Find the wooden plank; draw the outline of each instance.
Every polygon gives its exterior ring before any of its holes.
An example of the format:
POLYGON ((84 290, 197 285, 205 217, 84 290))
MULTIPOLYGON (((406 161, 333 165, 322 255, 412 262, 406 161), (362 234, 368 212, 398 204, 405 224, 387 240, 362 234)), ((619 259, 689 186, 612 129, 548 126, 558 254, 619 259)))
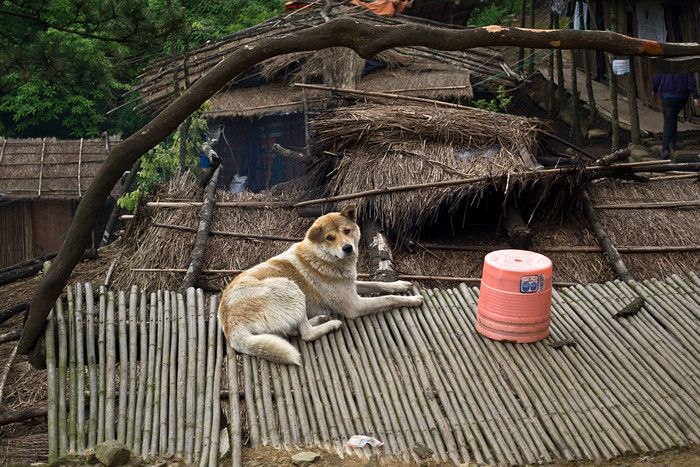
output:
POLYGON ((678 74, 690 72, 700 72, 700 56, 688 56, 684 57, 659 58, 655 57, 649 59, 651 66, 651 71, 654 73, 663 73, 678 74))

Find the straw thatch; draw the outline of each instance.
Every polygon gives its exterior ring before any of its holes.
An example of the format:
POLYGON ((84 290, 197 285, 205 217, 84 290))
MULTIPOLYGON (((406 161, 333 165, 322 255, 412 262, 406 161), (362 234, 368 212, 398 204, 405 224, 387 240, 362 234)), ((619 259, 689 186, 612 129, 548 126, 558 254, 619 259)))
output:
MULTIPOLYGON (((103 139, 58 140, 54 138, 20 139, 7 139, 0 137, 0 198, 17 200, 30 199, 79 200, 92 180, 102 162, 106 159, 108 154, 107 142, 103 139)), ((109 145, 115 145, 120 141, 117 137, 109 137, 109 145)))
MULTIPOLYGON (((504 70, 496 53, 485 49, 450 52, 439 52, 421 47, 402 47, 379 53, 371 61, 379 67, 368 67, 356 88, 369 91, 399 92, 429 98, 472 99, 471 81, 476 80, 486 87, 496 89, 501 85, 512 86, 513 81, 504 70)), ((290 86, 296 82, 323 82, 323 51, 288 54, 268 59, 232 81, 227 89, 222 90, 210 100, 211 108, 207 114, 212 116, 259 116, 303 111, 303 90, 290 86)), ((277 17, 245 30, 191 50, 186 61, 191 82, 202 76, 233 50, 264 38, 288 34, 323 24, 319 8, 311 7, 277 17)), ((151 65, 141 74, 141 84, 132 89, 142 102, 136 107, 148 113, 158 113, 174 98, 171 61, 168 57, 151 65)), ((377 24, 429 23, 417 18, 403 16, 391 18, 377 16, 363 8, 349 6, 334 9, 332 15, 351 15, 361 21, 377 24)), ((318 91, 306 91, 307 109, 312 111, 326 108, 326 95, 318 91)), ((184 62, 183 57, 178 56, 175 70, 182 81, 184 62)))
MULTIPOLYGON (((331 154, 342 156, 330 177, 327 189, 328 195, 342 195, 402 185, 417 185, 435 182, 467 180, 472 182, 459 185, 402 192, 359 199, 356 203, 364 219, 376 219, 398 237, 414 237, 422 227, 435 218, 443 207, 453 209, 460 204, 481 197, 487 189, 495 188, 504 196, 517 187, 522 187, 522 181, 512 183, 504 176, 535 170, 530 155, 537 154, 540 126, 526 118, 469 108, 441 108, 425 104, 403 104, 359 105, 341 108, 321 115, 310 123, 313 135, 312 150, 319 156, 331 154)), ((548 183, 541 183, 539 189, 542 194, 548 190, 548 183)))
MULTIPOLYGON (((113 274, 115 287, 127 287, 135 284, 147 289, 164 288, 179 288, 184 275, 178 272, 162 273, 136 272, 131 269, 180 269, 188 267, 196 234, 160 227, 154 227, 152 223, 158 223, 196 228, 199 222, 200 207, 190 207, 177 209, 157 209, 145 208, 127 235, 131 245, 124 254, 125 258, 113 274)), ((302 238, 314 219, 300 218, 293 209, 247 207, 243 208, 219 208, 212 218, 211 231, 233 232, 289 238, 302 238)), ((243 239, 214 235, 209 238, 203 269, 239 270, 248 268, 285 250, 291 245, 292 241, 267 241, 243 239)), ((288 190, 283 193, 267 192, 259 194, 244 192, 235 194, 222 190, 216 190, 216 202, 247 201, 290 201, 302 199, 302 191, 288 190)), ((186 175, 170 182, 154 199, 161 201, 202 199, 195 180, 186 175)), ((209 287, 222 290, 234 274, 216 274, 209 277, 209 287)))

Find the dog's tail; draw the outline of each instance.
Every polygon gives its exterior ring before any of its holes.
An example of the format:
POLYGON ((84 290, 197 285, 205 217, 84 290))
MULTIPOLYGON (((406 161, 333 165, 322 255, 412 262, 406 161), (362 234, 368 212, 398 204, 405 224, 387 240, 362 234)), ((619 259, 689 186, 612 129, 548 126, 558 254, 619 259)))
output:
POLYGON ((231 346, 239 352, 266 359, 275 363, 301 365, 301 355, 299 351, 286 340, 279 336, 271 334, 264 334, 256 335, 248 333, 231 333, 228 340, 231 346))

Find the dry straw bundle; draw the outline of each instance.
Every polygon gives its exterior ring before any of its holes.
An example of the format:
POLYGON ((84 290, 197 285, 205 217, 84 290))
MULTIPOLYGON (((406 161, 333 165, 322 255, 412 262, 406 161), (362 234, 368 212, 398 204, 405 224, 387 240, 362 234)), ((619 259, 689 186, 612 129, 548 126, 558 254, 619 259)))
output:
MULTIPOLYGON (((534 154, 537 146, 538 127, 528 119, 476 109, 457 109, 415 104, 394 104, 378 105, 362 104, 325 113, 313 121, 313 151, 321 156, 331 154, 343 156, 331 176, 328 188, 328 195, 340 195, 403 185, 419 185, 434 182, 468 180, 468 184, 424 189, 358 199, 357 204, 364 217, 378 218, 383 225, 399 236, 417 234, 417 229, 436 216, 440 208, 445 205, 452 208, 465 199, 482 194, 484 190, 494 186, 505 194, 516 187, 515 181, 510 182, 508 174, 531 171, 522 156, 534 154)), ((546 191, 549 184, 542 184, 540 189, 546 191)))
MULTIPOLYGON (((156 223, 197 229, 199 223, 200 207, 193 206, 181 208, 145 208, 132 228, 131 251, 126 252, 127 262, 115 272, 114 286, 125 289, 134 285, 149 290, 178 288, 184 276, 182 272, 140 272, 132 269, 186 269, 189 264, 195 239, 195 232, 155 226, 156 223)), ((213 217, 204 263, 204 269, 246 269, 283 251, 290 246, 291 241, 281 240, 261 240, 219 235, 215 232, 224 232, 285 238, 302 238, 313 220, 308 218, 300 218, 293 209, 262 207, 219 207, 213 217)), ((195 180, 190 175, 184 175, 169 182, 153 200, 164 201, 199 201, 202 196, 195 180)), ((300 198, 301 193, 292 189, 284 192, 284 197, 268 192, 257 194, 246 192, 234 194, 224 190, 216 190, 216 202, 259 202, 292 201, 300 198)), ((208 285, 222 290, 234 274, 212 274, 208 285)))

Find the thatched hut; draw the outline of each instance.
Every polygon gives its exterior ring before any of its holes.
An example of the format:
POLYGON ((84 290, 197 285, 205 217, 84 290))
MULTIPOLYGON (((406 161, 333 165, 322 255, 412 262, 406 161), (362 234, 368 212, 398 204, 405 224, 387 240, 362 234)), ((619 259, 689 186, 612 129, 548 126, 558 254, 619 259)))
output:
POLYGON ((108 157, 108 144, 116 144, 119 139, 112 137, 107 141, 100 139, 59 140, 52 138, 28 139, 7 139, 0 137, 0 243, 3 247, 0 253, 0 267, 11 265, 43 254, 57 251, 69 227, 76 207, 87 187, 91 182, 99 166, 108 157))
MULTIPOLYGON (((296 85, 307 83, 369 91, 378 91, 465 103, 472 99, 474 86, 495 90, 501 86, 512 87, 515 83, 503 61, 496 52, 484 48, 453 52, 441 52, 419 47, 402 47, 380 53, 368 60, 362 59, 349 49, 340 48, 290 54, 269 59, 236 78, 210 100, 205 115, 218 142, 214 148, 224 161, 219 187, 229 187, 243 180, 249 189, 257 191, 300 176, 304 169, 304 164, 269 153, 274 144, 303 153, 308 145, 308 120, 324 110, 346 102, 324 89, 310 89, 296 85)), ((140 85, 132 90, 142 102, 136 107, 145 113, 158 113, 176 96, 172 77, 175 72, 183 85, 185 65, 191 81, 205 74, 233 49, 270 37, 288 34, 297 30, 317 26, 323 22, 318 4, 267 21, 243 31, 191 50, 187 57, 178 56, 174 69, 170 58, 152 64, 142 73, 140 85)), ((394 17, 382 17, 356 5, 349 4, 333 8, 331 16, 350 15, 364 22, 379 24, 432 23, 424 19, 402 15, 394 17)))

